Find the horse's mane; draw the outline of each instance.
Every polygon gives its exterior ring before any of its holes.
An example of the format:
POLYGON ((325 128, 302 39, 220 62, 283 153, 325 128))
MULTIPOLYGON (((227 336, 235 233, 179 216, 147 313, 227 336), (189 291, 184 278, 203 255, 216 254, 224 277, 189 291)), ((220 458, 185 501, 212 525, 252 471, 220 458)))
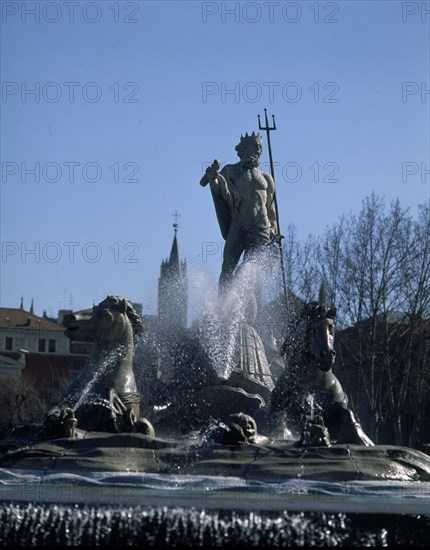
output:
POLYGON ((298 342, 297 338, 299 334, 303 337, 306 325, 320 319, 329 317, 333 319, 336 314, 336 308, 328 308, 323 301, 314 301, 312 302, 305 303, 290 322, 287 330, 287 334, 280 350, 282 355, 286 354, 288 358, 288 349, 297 349, 298 342), (295 341, 296 345, 292 345, 295 341))
POLYGON ((305 305, 300 316, 300 320, 309 320, 322 317, 326 317, 329 310, 324 303, 319 302, 310 302, 305 305))
POLYGON ((134 337, 139 336, 143 331, 143 324, 142 319, 140 315, 135 309, 129 300, 120 296, 109 295, 101 302, 100 302, 99 306, 107 309, 111 309, 115 311, 125 312, 131 323, 134 337))

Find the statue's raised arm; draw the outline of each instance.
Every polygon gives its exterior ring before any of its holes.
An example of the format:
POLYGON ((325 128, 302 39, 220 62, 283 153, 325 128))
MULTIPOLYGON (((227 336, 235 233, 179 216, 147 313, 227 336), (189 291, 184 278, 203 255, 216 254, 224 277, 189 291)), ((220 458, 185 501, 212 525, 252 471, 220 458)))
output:
POLYGON ((204 175, 200 181, 200 185, 205 186, 209 183, 214 200, 215 201, 215 196, 218 195, 228 208, 226 211, 228 219, 224 223, 219 222, 223 236, 224 236, 223 227, 228 226, 230 222, 230 217, 227 212, 233 209, 235 200, 239 197, 234 197, 234 189, 229 188, 229 186, 224 176, 219 171, 221 167, 221 163, 215 159, 212 165, 207 168, 204 175))
POLYGON ((200 185, 204 187, 209 183, 210 183, 216 180, 219 174, 218 173, 221 167, 221 162, 216 159, 215 159, 211 166, 207 167, 205 173, 201 179, 200 181, 200 185))

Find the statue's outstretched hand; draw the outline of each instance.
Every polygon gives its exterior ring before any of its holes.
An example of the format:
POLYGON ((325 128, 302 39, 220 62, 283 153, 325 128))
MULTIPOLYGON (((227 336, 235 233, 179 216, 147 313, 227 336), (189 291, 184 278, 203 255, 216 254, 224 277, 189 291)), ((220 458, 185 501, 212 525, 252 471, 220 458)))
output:
POLYGON ((215 180, 217 180, 219 174, 218 173, 221 167, 221 163, 217 160, 215 159, 211 166, 209 166, 206 170, 204 175, 200 181, 200 185, 202 186, 206 186, 207 184, 211 182, 215 182, 215 180))

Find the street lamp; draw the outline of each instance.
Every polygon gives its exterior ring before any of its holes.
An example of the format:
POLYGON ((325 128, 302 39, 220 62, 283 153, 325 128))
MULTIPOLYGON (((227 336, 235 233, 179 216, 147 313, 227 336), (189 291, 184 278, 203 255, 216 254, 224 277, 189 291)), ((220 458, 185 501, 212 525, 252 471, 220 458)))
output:
POLYGON ((38 352, 36 352, 30 351, 26 349, 19 349, 18 351, 26 355, 31 355, 31 354, 42 357, 45 361, 46 360, 50 368, 51 376, 51 402, 52 404, 53 396, 53 391, 54 373, 53 368, 48 358, 46 357, 42 354, 38 352))

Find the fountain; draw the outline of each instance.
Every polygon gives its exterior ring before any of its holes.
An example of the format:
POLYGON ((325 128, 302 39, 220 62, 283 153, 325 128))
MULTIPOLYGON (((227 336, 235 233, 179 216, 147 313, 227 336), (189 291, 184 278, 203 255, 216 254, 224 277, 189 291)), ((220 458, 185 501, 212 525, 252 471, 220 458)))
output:
POLYGON ((270 175, 258 170, 262 138, 246 134, 236 148, 241 162, 221 168, 216 160, 201 180, 202 186, 210 185, 221 230, 226 242, 218 300, 186 334, 174 361, 175 369, 171 381, 159 382, 151 403, 142 405, 137 377, 145 384, 145 366, 136 360, 136 344, 145 328, 129 300, 113 295, 91 308, 65 317, 66 334, 71 338, 81 335, 94 338, 94 350, 82 371, 62 399, 36 426, 19 428, 9 438, 0 442, 1 544, 40 545, 122 544, 223 546, 356 545, 425 544, 429 534, 430 458, 424 453, 404 447, 373 445, 348 405, 348 399, 333 371, 336 309, 327 306, 323 287, 318 301, 305 304, 290 318, 289 328, 278 348, 260 332, 258 322, 267 312, 260 288, 270 276, 273 243, 281 238, 274 205, 274 184, 270 175))

